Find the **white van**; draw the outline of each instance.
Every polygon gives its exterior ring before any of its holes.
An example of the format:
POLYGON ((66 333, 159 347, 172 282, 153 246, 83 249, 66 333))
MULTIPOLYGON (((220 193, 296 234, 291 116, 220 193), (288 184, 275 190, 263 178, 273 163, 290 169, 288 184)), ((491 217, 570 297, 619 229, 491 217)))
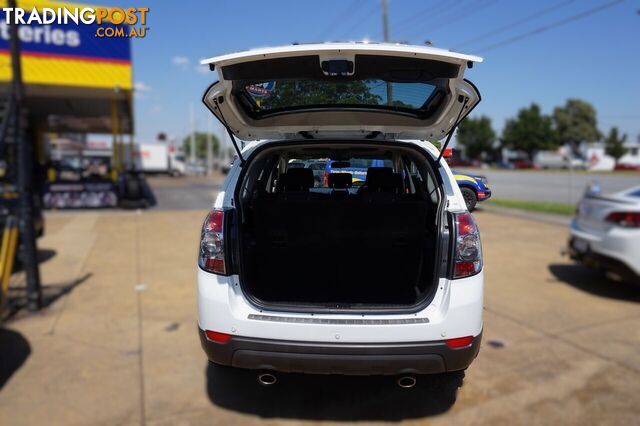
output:
POLYGON ((482 58, 428 47, 389 44, 333 43, 262 49, 216 57, 202 62, 217 70, 220 80, 206 91, 203 101, 231 135, 239 153, 202 229, 198 266, 198 306, 201 343, 210 361, 221 365, 258 370, 261 384, 275 384, 277 372, 371 375, 398 375, 400 386, 413 386, 416 374, 443 373, 467 368, 479 352, 483 323, 483 262, 478 228, 447 165, 436 148, 425 140, 449 139, 456 126, 481 100, 475 85, 464 79, 465 71, 482 58), (331 163, 330 171, 320 180, 310 168, 299 167, 299 163, 331 163), (235 138, 250 142, 241 150, 235 138))
POLYGON ((587 166, 585 161, 577 157, 557 151, 539 151, 534 156, 533 162, 537 169, 567 169, 571 168, 584 170, 587 166))

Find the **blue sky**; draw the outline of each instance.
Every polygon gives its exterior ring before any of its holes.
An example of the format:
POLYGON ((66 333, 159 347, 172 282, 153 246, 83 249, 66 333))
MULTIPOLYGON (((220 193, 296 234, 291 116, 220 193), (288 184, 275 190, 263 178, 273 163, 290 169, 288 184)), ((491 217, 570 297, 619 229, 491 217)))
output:
MULTIPOLYGON (((547 114, 570 97, 582 98, 592 103, 597 109, 600 129, 606 132, 612 126, 617 126, 636 140, 640 128, 640 0, 627 0, 587 17, 494 49, 483 48, 609 3, 612 0, 541 0, 537 1, 491 0, 388 0, 391 40, 421 44, 430 39, 436 47, 451 48, 467 53, 478 53, 486 59, 468 72, 468 76, 481 90, 483 101, 473 115, 487 114, 493 120, 494 128, 501 130, 507 118, 514 116, 519 108, 536 101, 547 114)), ((134 80, 138 88, 135 103, 137 140, 151 140, 161 130, 181 139, 189 130, 189 107, 194 105, 198 130, 206 130, 208 114, 201 102, 202 93, 217 76, 197 63, 202 58, 250 48, 312 41, 382 39, 381 0, 265 1, 164 1, 150 3, 136 2, 134 6, 149 6, 148 25, 151 29, 145 39, 133 40, 134 80)), ((105 4, 131 6, 131 2, 96 1, 105 4)))

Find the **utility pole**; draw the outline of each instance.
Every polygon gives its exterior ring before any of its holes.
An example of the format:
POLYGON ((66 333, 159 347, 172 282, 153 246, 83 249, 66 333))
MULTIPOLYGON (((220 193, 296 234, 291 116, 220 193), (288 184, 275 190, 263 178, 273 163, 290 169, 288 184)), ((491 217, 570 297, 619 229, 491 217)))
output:
MULTIPOLYGON (((27 294, 27 308, 31 311, 39 310, 42 306, 42 295, 37 252, 36 237, 34 227, 33 194, 33 148, 24 131, 24 125, 25 115, 23 103, 23 91, 20 46, 18 34, 18 24, 10 21, 10 44, 12 68, 12 99, 15 113, 13 119, 17 150, 17 187, 19 195, 18 206, 19 226, 22 246, 21 257, 26 276, 27 294)), ((8 7, 16 9, 16 0, 8 0, 8 7)))
POLYGON ((208 118, 208 122, 207 145, 207 174, 211 174, 213 170, 213 146, 212 141, 213 123, 213 119, 210 115, 208 118))
MULTIPOLYGON (((388 0, 382 0, 383 24, 383 32, 384 42, 389 42, 389 37, 388 14, 388 0)), ((387 93, 387 105, 393 105, 393 90, 391 81, 386 83, 387 93)))
POLYGON ((196 160, 196 149, 195 126, 195 121, 193 104, 190 104, 190 125, 191 129, 190 144, 190 163, 195 166, 196 160))

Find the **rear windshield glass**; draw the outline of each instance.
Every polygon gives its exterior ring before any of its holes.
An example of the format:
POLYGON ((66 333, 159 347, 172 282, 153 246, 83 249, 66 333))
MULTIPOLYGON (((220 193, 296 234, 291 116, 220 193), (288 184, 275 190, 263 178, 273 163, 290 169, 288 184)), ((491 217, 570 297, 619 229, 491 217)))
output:
POLYGON ((243 90, 251 104, 253 111, 259 113, 278 112, 288 110, 335 107, 350 108, 381 108, 420 114, 425 112, 437 89, 437 85, 421 82, 389 82, 379 79, 353 80, 347 81, 295 79, 284 79, 245 84, 243 90))
POLYGON ((391 158, 351 158, 347 160, 333 160, 329 158, 321 158, 323 159, 299 160, 297 159, 289 160, 285 172, 297 168, 306 168, 312 171, 314 178, 314 188, 329 188, 328 176, 333 173, 341 173, 350 175, 350 182, 349 187, 357 188, 363 184, 366 180, 368 170, 372 167, 378 168, 382 167, 389 168, 393 168, 393 163, 391 158))

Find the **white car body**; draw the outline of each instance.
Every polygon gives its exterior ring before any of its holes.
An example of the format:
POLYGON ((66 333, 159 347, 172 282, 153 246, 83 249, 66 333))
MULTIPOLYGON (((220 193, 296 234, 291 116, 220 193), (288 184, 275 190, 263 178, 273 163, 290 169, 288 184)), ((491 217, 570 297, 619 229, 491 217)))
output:
MULTIPOLYGON (((259 151, 284 140, 305 143, 310 141, 300 138, 300 132, 313 132, 319 142, 340 138, 348 145, 350 139, 362 141, 365 132, 382 132, 381 143, 402 143, 418 150, 439 166, 436 171, 441 179, 445 214, 468 214, 463 197, 451 171, 437 149, 429 142, 417 140, 436 135, 442 138, 449 132, 463 111, 467 113, 481 99, 474 86, 463 78, 464 69, 472 62, 481 62, 480 58, 432 48, 399 45, 343 43, 295 46, 251 51, 214 58, 202 62, 214 65, 222 79, 207 91, 203 100, 214 114, 243 140, 253 140, 240 151, 245 163, 236 158, 215 201, 214 211, 237 208, 236 191, 241 181, 243 169, 259 151), (317 55, 321 58, 353 59, 358 54, 375 54, 442 61, 460 67, 458 73, 447 83, 452 95, 448 104, 442 106, 441 113, 426 125, 395 115, 364 112, 352 124, 347 121, 357 113, 337 117, 326 113, 292 114, 266 124, 246 117, 239 108, 231 82, 224 79, 224 67, 239 63, 249 63, 266 58, 294 58, 299 55, 317 55)), ((435 373, 464 369, 477 356, 483 325, 483 271, 481 267, 472 277, 454 279, 450 276, 441 276, 436 280, 435 293, 429 303, 418 311, 396 312, 343 312, 265 309, 248 298, 242 288, 241 276, 236 273, 226 276, 205 271, 202 267, 198 268, 198 320, 203 348, 212 362, 246 368, 317 373, 372 374, 435 373), (409 358, 420 355, 439 357, 435 367, 412 366, 409 358), (447 349, 447 339, 456 339, 465 336, 472 337, 474 342, 461 349, 447 349), (415 351, 415 346, 440 348, 434 353, 402 353, 403 349, 415 351), (223 336, 224 342, 209 337, 208 329, 223 336), (388 369, 384 365, 384 356, 391 357, 388 369), (324 357, 336 357, 327 363, 324 357), (395 360, 396 353, 404 361, 395 360)))
POLYGON ((610 272, 635 283, 640 283, 640 226, 626 223, 612 221, 612 215, 622 213, 640 215, 640 186, 606 196, 586 194, 579 203, 577 213, 571 224, 570 232, 569 251, 573 258, 586 264, 595 266, 610 272))

